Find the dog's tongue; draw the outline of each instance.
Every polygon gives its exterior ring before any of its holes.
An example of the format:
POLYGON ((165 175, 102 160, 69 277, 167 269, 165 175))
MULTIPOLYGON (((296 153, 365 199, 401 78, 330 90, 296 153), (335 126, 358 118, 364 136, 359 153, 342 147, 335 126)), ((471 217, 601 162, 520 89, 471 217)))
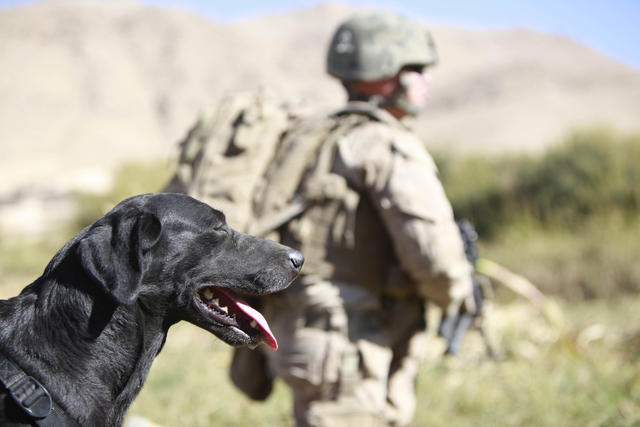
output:
POLYGON ((268 346, 274 350, 277 350, 278 346, 277 341, 275 337, 271 331, 269 326, 266 320, 261 313, 250 306, 243 301, 239 299, 235 301, 238 308, 245 314, 256 322, 259 328, 261 329, 264 341, 268 346))
POLYGON ((218 288, 218 291, 231 300, 239 310, 251 319, 256 322, 256 326, 260 329, 263 340, 268 346, 274 350, 277 350, 278 346, 277 341, 270 329, 268 323, 261 313, 250 306, 248 304, 233 293, 229 291, 218 288))

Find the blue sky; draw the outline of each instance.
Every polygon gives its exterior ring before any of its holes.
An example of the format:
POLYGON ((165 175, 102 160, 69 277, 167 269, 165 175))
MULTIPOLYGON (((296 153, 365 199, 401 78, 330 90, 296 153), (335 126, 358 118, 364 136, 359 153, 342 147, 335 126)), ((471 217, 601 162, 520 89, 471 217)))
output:
MULTIPOLYGON (((449 24, 466 28, 487 29, 502 29, 518 27, 525 27, 548 33, 565 35, 594 48, 610 57, 640 70, 640 0, 427 0, 368 1, 351 0, 342 3, 365 6, 377 6, 398 11, 424 20, 430 23, 449 24)), ((306 0, 209 0, 138 0, 142 2, 184 8, 204 15, 217 21, 227 22, 311 6, 321 2, 306 0)), ((24 0, 0 0, 0 6, 13 5, 27 2, 24 0)))

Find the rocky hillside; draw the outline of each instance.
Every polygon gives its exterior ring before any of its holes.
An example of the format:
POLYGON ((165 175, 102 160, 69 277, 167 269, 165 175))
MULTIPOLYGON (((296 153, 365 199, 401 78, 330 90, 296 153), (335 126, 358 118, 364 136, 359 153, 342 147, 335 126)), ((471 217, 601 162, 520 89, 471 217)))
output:
MULTIPOLYGON (((222 24, 176 9, 152 7, 133 1, 50 0, 18 7, 0 8, 0 167, 3 171, 0 186, 0 208, 32 188, 66 190, 77 187, 105 187, 111 167, 127 160, 168 158, 175 143, 203 107, 213 105, 222 95, 268 85, 288 99, 301 99, 321 109, 339 105, 343 99, 341 87, 324 74, 324 51, 335 24, 354 9, 336 3, 232 24, 222 24)), ((434 73, 433 97, 427 114, 414 124, 429 144, 489 153, 509 151, 536 151, 556 141, 572 128, 601 122, 624 131, 640 131, 640 73, 572 40, 523 29, 504 31, 483 31, 431 26, 443 61, 434 73)))

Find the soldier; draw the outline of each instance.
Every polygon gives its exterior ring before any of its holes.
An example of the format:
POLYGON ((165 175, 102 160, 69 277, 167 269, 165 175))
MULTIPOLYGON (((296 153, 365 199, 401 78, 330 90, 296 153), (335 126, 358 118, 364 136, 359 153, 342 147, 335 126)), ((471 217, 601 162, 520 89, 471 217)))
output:
MULTIPOLYGON (((269 375, 282 378, 292 389, 297 426, 384 425, 408 425, 416 407, 415 388, 418 366, 425 342, 425 301, 432 301, 448 312, 457 311, 463 303, 473 311, 471 273, 451 207, 439 181, 436 168, 422 141, 399 120, 419 113, 425 105, 430 79, 429 70, 438 60, 431 34, 423 26, 404 17, 386 13, 355 14, 340 25, 328 46, 327 72, 342 82, 348 95, 348 106, 325 119, 323 125, 306 124, 284 138, 267 174, 266 186, 260 195, 262 215, 280 210, 287 200, 303 201, 304 210, 279 228, 281 242, 304 252, 307 261, 298 282, 283 293, 264 299, 264 312, 281 344, 277 352, 256 353, 267 358, 269 375), (318 128, 331 129, 321 142, 305 144, 304 135, 318 128), (305 165, 292 179, 292 165, 301 163, 305 165), (293 188, 293 198, 281 190, 280 184, 293 188), (299 160, 287 163, 292 156, 299 160)), ((242 361, 247 354, 236 354, 231 377, 254 397, 263 399, 271 389, 269 380, 261 381, 252 373, 248 379, 242 361)))

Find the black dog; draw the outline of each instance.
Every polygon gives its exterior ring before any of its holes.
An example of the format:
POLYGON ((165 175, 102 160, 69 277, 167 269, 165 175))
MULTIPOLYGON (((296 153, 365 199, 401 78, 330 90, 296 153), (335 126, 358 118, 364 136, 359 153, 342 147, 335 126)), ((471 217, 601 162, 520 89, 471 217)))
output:
POLYGON ((0 302, 0 374, 5 376, 0 385, 0 425, 47 425, 116 426, 122 424, 125 412, 141 389, 154 359, 161 349, 170 326, 181 320, 186 320, 214 334, 229 344, 254 346, 264 342, 274 349, 278 346, 264 318, 235 294, 257 295, 275 292, 286 288, 298 274, 304 259, 301 253, 273 242, 236 232, 228 226, 222 213, 188 196, 177 194, 146 194, 125 200, 65 245, 53 258, 42 275, 15 297, 0 302))

